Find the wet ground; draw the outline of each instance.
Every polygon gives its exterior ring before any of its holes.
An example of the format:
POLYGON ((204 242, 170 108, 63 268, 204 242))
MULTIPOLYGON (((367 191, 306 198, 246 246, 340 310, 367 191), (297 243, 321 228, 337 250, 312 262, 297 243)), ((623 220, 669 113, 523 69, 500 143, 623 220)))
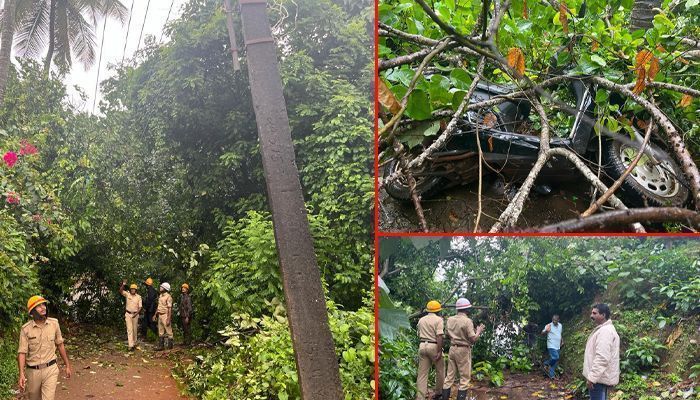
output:
MULTIPOLYGON (((107 400, 140 398, 152 400, 164 400, 189 399, 181 395, 176 382, 171 373, 174 363, 167 357, 172 353, 181 351, 177 348, 168 352, 155 352, 153 343, 139 343, 139 351, 127 352, 126 333, 103 330, 96 331, 88 327, 73 325, 70 330, 64 331, 65 346, 73 369, 72 378, 66 379, 63 363, 59 361, 61 370, 56 391, 55 400, 97 399, 107 400)), ((24 399, 27 397, 18 396, 17 399, 24 399)))
MULTIPOLYGON (((576 217, 590 205, 590 186, 582 181, 553 186, 551 194, 543 195, 532 191, 515 228, 522 228, 544 226, 576 217)), ((431 232, 473 232, 478 211, 478 183, 471 184, 454 187, 443 192, 436 198, 421 201, 428 227, 431 232)), ((412 203, 401 203, 391 197, 382 189, 379 193, 380 198, 379 225, 382 232, 419 232, 418 219, 412 203)), ((487 232, 496 221, 509 202, 502 186, 492 181, 485 181, 482 190, 482 211, 478 231, 487 232)))
MULTIPOLYGON (((504 384, 500 387, 483 386, 482 382, 473 382, 473 386, 468 391, 467 400, 503 400, 507 399, 516 400, 532 399, 565 400, 574 399, 574 397, 567 388, 564 381, 548 379, 534 372, 527 374, 506 374, 504 384)), ((452 388, 450 400, 454 400, 457 396, 457 385, 452 388)))

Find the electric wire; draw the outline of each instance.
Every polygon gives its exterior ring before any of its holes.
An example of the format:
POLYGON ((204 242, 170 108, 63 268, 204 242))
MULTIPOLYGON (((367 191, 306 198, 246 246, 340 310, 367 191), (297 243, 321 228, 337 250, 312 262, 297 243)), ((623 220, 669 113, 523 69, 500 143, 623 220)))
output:
POLYGON ((136 1, 137 0, 132 0, 132 3, 130 8, 128 24, 126 33, 126 37, 124 43, 123 54, 121 62, 121 64, 123 64, 125 56, 128 40, 130 30, 130 26, 133 13, 133 8, 136 1))
POLYGON ((160 44, 162 41, 166 26, 169 21, 169 20, 174 3, 175 0, 172 0, 171 3, 165 22, 162 29, 161 34, 159 41, 160 44))
POLYGON ((148 0, 146 8, 146 10, 139 37, 139 39, 136 51, 137 53, 140 48, 141 41, 145 25, 148 14, 149 9, 151 0, 148 0))
POLYGON ((96 104, 97 96, 99 81, 101 65, 102 56, 104 44, 104 40, 106 35, 106 24, 108 19, 105 15, 103 26, 103 33, 101 41, 100 50, 97 69, 97 73, 94 91, 93 97, 92 114, 94 115, 95 108, 96 104))

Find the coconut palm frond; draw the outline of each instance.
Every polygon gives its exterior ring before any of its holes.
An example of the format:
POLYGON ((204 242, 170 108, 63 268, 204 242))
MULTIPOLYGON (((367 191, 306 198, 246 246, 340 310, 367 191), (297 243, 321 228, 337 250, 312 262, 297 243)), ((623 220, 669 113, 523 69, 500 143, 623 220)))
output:
POLYGON ((122 25, 125 23, 129 15, 128 8, 119 0, 101 0, 102 3, 101 6, 102 15, 106 17, 113 18, 119 20, 122 25))
POLYGON ((70 47, 74 56, 82 63, 87 71, 94 63, 96 58, 96 34, 93 27, 79 11, 78 9, 71 4, 68 5, 68 28, 70 40, 70 47))
POLYGON ((18 21, 15 32, 15 44, 18 55, 26 57, 39 57, 47 45, 49 36, 49 29, 50 7, 49 2, 36 2, 37 8, 31 13, 26 13, 22 19, 18 21))

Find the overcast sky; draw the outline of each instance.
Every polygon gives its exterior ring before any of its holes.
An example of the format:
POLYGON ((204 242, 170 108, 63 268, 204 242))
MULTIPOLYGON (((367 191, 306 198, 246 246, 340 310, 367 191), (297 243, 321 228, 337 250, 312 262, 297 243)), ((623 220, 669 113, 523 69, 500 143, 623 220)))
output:
MULTIPOLYGON (((133 6, 133 12, 131 18, 131 25, 126 50, 126 58, 131 57, 139 47, 139 33, 146 17, 143 35, 140 43, 142 47, 146 34, 154 35, 156 40, 160 39, 162 30, 168 17, 168 12, 172 0, 150 0, 150 6, 146 15, 147 0, 122 0, 123 4, 129 9, 133 6)), ((66 78, 64 83, 68 86, 71 102, 83 110, 88 112, 92 110, 94 92, 98 69, 96 61, 92 68, 87 71, 79 63, 75 63, 71 72, 66 78), (89 97, 88 101, 84 103, 80 102, 75 90, 72 89, 74 85, 81 87, 89 97)), ((111 19, 106 22, 106 34, 102 51, 102 62, 100 67, 99 80, 102 81, 113 75, 114 71, 109 70, 109 65, 121 63, 126 36, 128 19, 122 26, 119 21, 111 19)), ((182 7, 187 0, 174 0, 169 20, 171 21, 179 17, 182 7)), ((104 22, 99 21, 96 40, 98 48, 97 53, 99 58, 99 48, 103 35, 102 27, 104 22)), ((98 102, 101 97, 98 86, 98 102)), ((168 37, 163 37, 163 41, 167 41, 168 37)))

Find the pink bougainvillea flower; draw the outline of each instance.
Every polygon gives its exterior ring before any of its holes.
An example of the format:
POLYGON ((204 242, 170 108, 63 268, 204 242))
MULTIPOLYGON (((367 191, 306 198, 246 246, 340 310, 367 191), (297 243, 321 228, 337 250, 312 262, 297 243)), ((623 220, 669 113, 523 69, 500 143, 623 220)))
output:
POLYGON ((22 139, 20 142, 20 150, 19 154, 22 155, 32 155, 38 153, 38 149, 26 139, 22 139))
POLYGON ((4 154, 3 159, 3 160, 10 169, 14 166, 18 159, 18 157, 16 153, 12 151, 9 151, 4 154))
POLYGON ((38 222, 42 220, 42 216, 39 214, 34 214, 33 216, 32 214, 32 219, 34 222, 38 222))
POLYGON ((18 204, 20 203, 20 199, 18 194, 12 191, 10 191, 5 194, 6 198, 6 202, 10 204, 18 204))

